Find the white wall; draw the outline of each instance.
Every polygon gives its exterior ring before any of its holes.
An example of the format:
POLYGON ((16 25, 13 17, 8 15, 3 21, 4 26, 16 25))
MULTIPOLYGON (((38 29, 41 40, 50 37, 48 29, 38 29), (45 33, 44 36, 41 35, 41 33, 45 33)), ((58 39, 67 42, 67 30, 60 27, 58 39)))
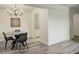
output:
POLYGON ((13 28, 9 25, 11 25, 10 19, 11 17, 7 15, 6 10, 4 9, 0 9, 0 37, 1 35, 0 40, 1 41, 3 41, 4 40, 2 36, 2 33, 1 32, 6 32, 11 31, 16 29, 20 29, 21 31, 25 31, 29 33, 29 20, 30 20, 32 16, 31 17, 31 12, 29 12, 25 10, 24 9, 24 14, 21 18, 20 16, 21 27, 13 27, 13 28))
POLYGON ((69 25, 70 29, 69 27, 70 31, 69 29, 70 33, 70 39, 74 38, 73 37, 73 17, 74 11, 71 9, 69 9, 69 25))
MULTIPOLYGON (((38 19, 37 19, 39 23, 39 9, 37 8, 33 10, 32 13, 32 17, 30 21, 30 34, 32 38, 34 38, 38 36, 39 36, 39 29, 35 29, 35 14, 38 14, 38 19)), ((38 23, 38 25, 39 25, 39 24, 38 23)))
MULTIPOLYGON (((57 43, 61 42, 65 40, 69 40, 69 9, 68 8, 62 7, 64 9, 58 8, 60 9, 49 9, 41 8, 43 9, 39 8, 37 10, 39 11, 37 11, 39 15, 39 27, 40 25, 39 29, 40 37, 39 41, 40 41, 48 45, 56 44, 57 43)), ((34 22, 32 19, 33 24, 32 22, 32 26, 34 26, 34 22)), ((34 28, 31 29, 34 30, 34 28)), ((35 31, 31 32, 33 33, 35 31)), ((33 14, 34 16, 34 13, 33 14)), ((34 33, 34 34, 35 34, 36 33, 34 33)))
POLYGON ((40 32, 39 30, 40 34, 40 41, 48 45, 48 9, 39 9, 39 22, 40 28, 39 26, 40 30, 39 28, 40 32))
POLYGON ((69 13, 69 21, 70 27, 69 25, 70 29, 70 39, 72 39, 75 34, 74 25, 74 15, 77 14, 78 16, 79 12, 77 9, 74 9, 70 8, 69 13))
POLYGON ((73 19, 73 35, 75 35, 79 36, 79 14, 74 14, 73 19))
POLYGON ((68 8, 62 7, 63 9, 60 10, 56 9, 49 9, 48 14, 49 18, 48 19, 48 35, 49 45, 54 44, 67 40, 69 40, 69 12, 68 8))
POLYGON ((47 6, 47 11, 44 7, 43 9, 44 5, 43 7, 41 5, 40 7, 38 13, 39 11, 39 15, 40 29, 40 41, 47 44, 48 45, 50 45, 58 43, 63 41, 68 40, 70 39, 69 32, 69 24, 70 26, 69 21, 69 8, 62 6, 55 5, 57 6, 53 5, 49 8, 47 6), (41 6, 42 8, 41 10, 41 6))
POLYGON ((35 39, 36 36, 40 36, 40 38, 38 40, 46 44, 48 44, 48 9, 38 8, 37 8, 33 10, 32 14, 32 18, 30 22, 32 22, 30 24, 31 36, 35 41, 35 39), (38 14, 38 19, 39 23, 38 21, 39 25, 38 23, 39 29, 35 29, 35 20, 34 15, 37 14, 38 14))

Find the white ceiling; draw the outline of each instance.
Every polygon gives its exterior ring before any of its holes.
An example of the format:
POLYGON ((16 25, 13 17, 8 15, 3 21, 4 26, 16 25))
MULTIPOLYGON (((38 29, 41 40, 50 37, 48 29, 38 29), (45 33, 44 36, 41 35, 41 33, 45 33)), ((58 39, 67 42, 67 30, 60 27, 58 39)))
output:
MULTIPOLYGON (((32 9, 34 7, 42 7, 40 6, 45 7, 50 7, 59 5, 67 7, 72 7, 78 4, 28 4, 30 5, 26 4, 17 4, 18 9, 19 8, 28 9, 32 9), (32 8, 32 6, 33 6, 33 7, 32 8)), ((0 4, 0 9, 3 8, 14 8, 14 4, 0 4)))
POLYGON ((30 6, 37 7, 48 8, 57 7, 55 6, 59 6, 70 7, 68 8, 75 6, 77 4, 30 4, 30 6))
MULTIPOLYGON (((34 7, 30 6, 26 6, 22 4, 18 4, 16 5, 18 10, 19 9, 21 8, 28 11, 31 10, 33 10, 34 7)), ((14 4, 0 4, 0 9, 8 9, 6 8, 10 9, 13 9, 15 7, 14 4)))
POLYGON ((74 9, 78 9, 79 11, 79 4, 76 5, 70 8, 74 9))
POLYGON ((76 6, 76 4, 59 4, 66 7, 71 7, 76 6))
MULTIPOLYGON (((78 8, 79 8, 79 5, 75 4, 17 4, 17 8, 19 9, 20 8, 27 10, 32 10, 36 7, 38 7, 39 9, 39 7, 43 8, 47 8, 58 7, 62 6, 67 7, 71 8, 69 7, 78 8)), ((0 9, 8 9, 6 8, 13 9, 14 8, 14 4, 0 4, 0 9)))

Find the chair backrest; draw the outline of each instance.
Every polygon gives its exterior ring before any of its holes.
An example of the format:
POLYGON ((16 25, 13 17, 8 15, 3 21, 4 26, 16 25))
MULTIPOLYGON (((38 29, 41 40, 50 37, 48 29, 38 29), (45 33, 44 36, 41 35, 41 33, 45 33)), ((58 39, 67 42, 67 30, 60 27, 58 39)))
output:
POLYGON ((22 41, 26 41, 27 39, 27 37, 28 33, 22 33, 21 35, 20 33, 19 40, 22 41))
POLYGON ((7 38, 4 32, 3 33, 4 39, 7 40, 7 38))

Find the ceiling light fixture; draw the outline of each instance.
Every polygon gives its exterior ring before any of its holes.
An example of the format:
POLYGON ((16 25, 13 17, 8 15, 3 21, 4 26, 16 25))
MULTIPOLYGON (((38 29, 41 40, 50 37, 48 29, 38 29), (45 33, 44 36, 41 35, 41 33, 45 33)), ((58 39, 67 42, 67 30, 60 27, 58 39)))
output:
POLYGON ((18 9, 16 4, 14 4, 14 8, 12 10, 8 9, 7 10, 7 14, 11 16, 23 16, 23 12, 24 14, 23 9, 18 9))

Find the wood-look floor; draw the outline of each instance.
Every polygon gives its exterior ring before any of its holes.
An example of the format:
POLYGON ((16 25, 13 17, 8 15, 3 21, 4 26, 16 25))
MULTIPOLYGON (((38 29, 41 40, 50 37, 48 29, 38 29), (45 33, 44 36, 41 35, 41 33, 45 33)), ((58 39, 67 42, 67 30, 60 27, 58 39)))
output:
POLYGON ((73 54, 77 52, 78 50, 79 52, 79 43, 78 42, 70 41, 65 41, 54 45, 48 46, 38 41, 32 41, 28 43, 29 49, 25 48, 27 47, 22 47, 20 52, 19 53, 19 49, 17 49, 11 50, 10 42, 9 41, 6 51, 4 48, 4 43, 6 42, 1 42, 0 45, 0 54, 20 54, 18 53, 23 54, 73 54))

